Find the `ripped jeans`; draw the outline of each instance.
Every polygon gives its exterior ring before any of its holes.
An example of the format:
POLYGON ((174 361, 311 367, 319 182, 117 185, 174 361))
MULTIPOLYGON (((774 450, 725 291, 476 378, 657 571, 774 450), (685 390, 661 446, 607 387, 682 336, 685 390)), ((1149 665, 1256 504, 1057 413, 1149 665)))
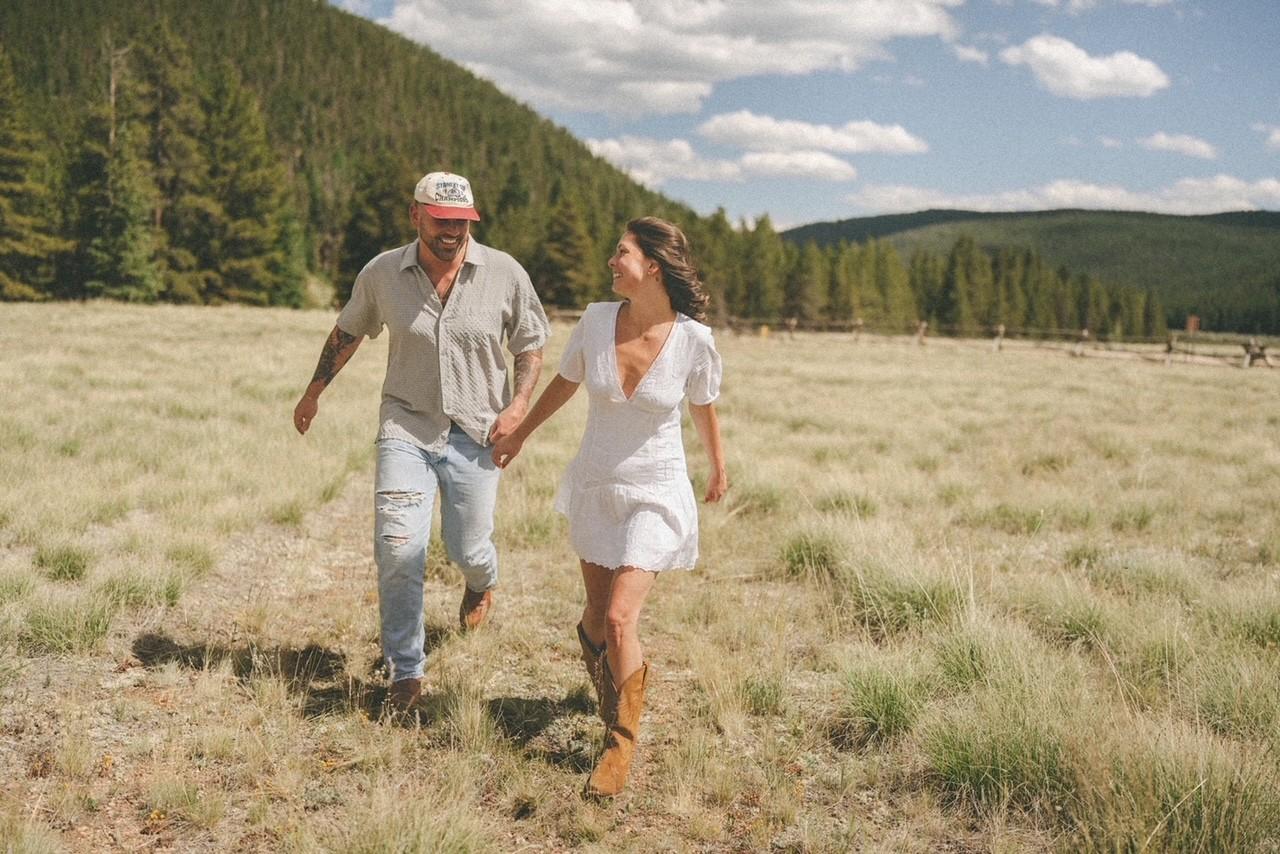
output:
POLYGON ((382 650, 389 667, 392 681, 422 676, 425 668, 423 598, 425 566, 436 488, 441 492, 442 537, 450 560, 460 568, 469 589, 480 592, 496 585, 498 572, 497 552, 492 540, 494 511, 500 471, 491 460, 490 449, 480 445, 455 426, 451 429, 446 447, 438 455, 396 438, 378 441, 375 486, 374 556, 377 564, 382 650))

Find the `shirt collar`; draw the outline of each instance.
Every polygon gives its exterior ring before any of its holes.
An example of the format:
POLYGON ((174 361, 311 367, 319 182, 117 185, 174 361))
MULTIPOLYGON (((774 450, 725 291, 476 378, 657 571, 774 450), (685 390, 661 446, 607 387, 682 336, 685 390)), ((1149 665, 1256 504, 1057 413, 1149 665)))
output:
MULTIPOLYGON (((468 239, 463 265, 483 266, 486 262, 489 249, 477 241, 471 235, 468 239)), ((420 266, 418 260, 418 248, 420 240, 416 239, 404 248, 399 269, 403 271, 415 266, 420 266)))

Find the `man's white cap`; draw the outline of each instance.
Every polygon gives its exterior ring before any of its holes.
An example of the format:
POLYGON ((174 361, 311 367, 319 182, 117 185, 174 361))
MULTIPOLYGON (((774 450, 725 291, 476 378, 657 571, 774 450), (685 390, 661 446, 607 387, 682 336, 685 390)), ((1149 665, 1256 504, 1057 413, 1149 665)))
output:
POLYGON ((469 181, 465 177, 447 172, 433 172, 424 176, 415 187, 414 198, 418 203, 423 204, 430 215, 438 219, 462 219, 479 222, 480 218, 474 206, 474 199, 469 181))

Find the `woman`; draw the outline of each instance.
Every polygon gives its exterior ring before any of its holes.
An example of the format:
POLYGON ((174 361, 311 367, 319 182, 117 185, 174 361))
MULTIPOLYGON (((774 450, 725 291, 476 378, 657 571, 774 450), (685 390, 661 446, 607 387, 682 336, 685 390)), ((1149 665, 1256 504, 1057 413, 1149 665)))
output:
POLYGON ((712 465, 705 501, 719 501, 728 485, 714 401, 719 391, 722 366, 709 329, 704 323, 707 300, 690 259, 687 240, 679 228, 661 219, 646 217, 629 222, 608 264, 613 276, 613 289, 624 301, 590 304, 571 335, 557 373, 521 425, 494 446, 493 457, 501 468, 511 463, 531 433, 586 383, 590 410, 580 450, 563 477, 554 507, 568 517, 572 545, 579 556, 587 601, 577 633, 607 729, 605 748, 586 785, 589 796, 613 797, 623 788, 630 769, 650 666, 644 661, 637 630, 642 605, 660 571, 694 566, 697 558, 697 508, 686 469, 681 430, 680 402, 688 397, 690 414, 712 465))

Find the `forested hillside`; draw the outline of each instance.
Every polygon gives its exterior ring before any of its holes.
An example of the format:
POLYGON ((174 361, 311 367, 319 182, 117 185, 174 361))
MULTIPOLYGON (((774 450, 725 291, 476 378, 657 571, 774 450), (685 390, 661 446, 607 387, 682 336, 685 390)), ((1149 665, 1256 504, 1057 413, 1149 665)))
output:
POLYGON ((890 241, 899 252, 945 252, 960 236, 971 236, 983 247, 1031 247, 1049 264, 1085 271, 1106 281, 1125 282, 1155 294, 1167 309, 1169 322, 1181 326, 1187 313, 1200 315, 1205 328, 1280 333, 1280 212, 1256 211, 1200 216, 1173 216, 1145 213, 1060 210, 1028 213, 986 213, 942 210, 912 214, 862 218, 802 226, 783 234, 798 245, 814 239, 820 246, 878 238, 890 241))
POLYGON ((476 235, 522 260, 548 304, 573 307, 608 294, 605 261, 626 219, 645 213, 673 218, 688 229, 711 292, 716 319, 831 321, 904 331, 926 318, 944 331, 973 332, 998 323, 1070 329, 1087 324, 1104 335, 1159 335, 1165 316, 1157 302, 1119 277, 1105 281, 1042 260, 1037 252, 1006 248, 992 252, 962 235, 908 256, 884 242, 836 243, 821 249, 783 241, 765 215, 749 226, 730 223, 721 211, 706 218, 634 182, 561 129, 430 50, 315 0, 228 0, 217 4, 154 0, 98 5, 68 0, 15 0, 0 6, 0 299, 103 298, 139 301, 300 305, 308 301, 307 277, 328 284, 342 302, 354 275, 373 254, 412 238, 406 219, 411 186, 426 170, 449 169, 471 177, 484 218, 476 235))

